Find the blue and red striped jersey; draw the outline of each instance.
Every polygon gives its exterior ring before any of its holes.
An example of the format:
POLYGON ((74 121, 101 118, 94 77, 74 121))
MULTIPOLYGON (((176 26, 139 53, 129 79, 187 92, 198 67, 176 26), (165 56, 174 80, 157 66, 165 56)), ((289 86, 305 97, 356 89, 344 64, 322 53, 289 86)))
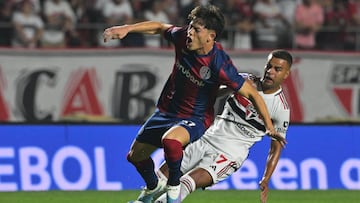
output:
POLYGON ((171 73, 162 91, 156 106, 161 112, 182 118, 194 117, 203 120, 206 128, 210 126, 214 118, 214 105, 218 89, 220 85, 225 85, 236 91, 240 89, 244 82, 243 77, 238 74, 238 70, 233 64, 230 58, 219 43, 215 43, 213 48, 207 55, 199 55, 194 51, 189 51, 186 47, 187 26, 183 27, 171 27, 164 33, 164 37, 175 45, 175 62, 171 73))

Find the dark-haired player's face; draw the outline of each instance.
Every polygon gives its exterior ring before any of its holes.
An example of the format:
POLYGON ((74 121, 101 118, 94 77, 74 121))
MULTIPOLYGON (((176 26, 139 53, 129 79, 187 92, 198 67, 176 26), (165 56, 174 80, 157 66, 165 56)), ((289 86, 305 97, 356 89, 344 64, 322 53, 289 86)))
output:
POLYGON ((187 32, 187 38, 186 45, 189 50, 196 51, 201 51, 201 49, 203 49, 205 44, 209 41, 211 31, 204 27, 204 26, 197 23, 194 23, 193 21, 191 22, 190 23, 187 32))
POLYGON ((288 63, 286 60, 274 57, 270 57, 264 69, 264 73, 263 77, 262 84, 264 91, 269 91, 269 93, 275 92, 275 91, 279 89, 282 83, 288 76, 290 72, 290 68, 288 63))

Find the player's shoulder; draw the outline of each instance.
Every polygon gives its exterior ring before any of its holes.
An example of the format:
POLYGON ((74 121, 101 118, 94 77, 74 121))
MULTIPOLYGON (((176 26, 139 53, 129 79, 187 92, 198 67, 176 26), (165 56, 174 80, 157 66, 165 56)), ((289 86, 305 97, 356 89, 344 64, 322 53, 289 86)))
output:
POLYGON ((222 57, 227 57, 227 58, 229 57, 227 53, 221 44, 222 43, 216 42, 214 44, 214 52, 217 56, 222 57))
POLYGON ((212 52, 213 60, 214 58, 215 62, 219 63, 223 63, 231 61, 230 58, 230 57, 226 51, 225 51, 220 43, 216 42, 215 42, 212 52))
POLYGON ((167 25, 169 26, 165 31, 165 33, 168 33, 175 36, 186 36, 187 32, 187 26, 182 26, 182 27, 174 25, 167 25))
POLYGON ((278 104, 281 108, 279 109, 288 110, 289 112, 290 108, 290 107, 285 95, 282 89, 280 90, 276 93, 274 94, 274 98, 275 98, 278 104))
POLYGON ((182 38, 186 37, 186 30, 187 30, 186 26, 181 27, 173 25, 169 25, 165 30, 164 28, 163 35, 167 38, 175 38, 182 37, 182 38))

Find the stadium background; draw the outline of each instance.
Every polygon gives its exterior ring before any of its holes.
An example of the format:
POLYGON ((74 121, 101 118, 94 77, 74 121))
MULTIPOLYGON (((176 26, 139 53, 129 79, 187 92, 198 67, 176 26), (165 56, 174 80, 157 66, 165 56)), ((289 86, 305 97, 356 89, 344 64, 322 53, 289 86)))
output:
MULTIPOLYGON (((17 48, 4 45, 0 50, 0 191, 99 190, 138 190, 143 183, 137 172, 126 161, 125 156, 130 144, 141 124, 152 111, 158 95, 170 71, 173 59, 173 52, 163 41, 159 47, 134 47, 118 46, 114 47, 86 46, 54 48, 17 48)), ((337 47, 326 48, 319 46, 309 50, 300 50, 293 46, 287 47, 276 46, 244 48, 234 47, 235 39, 225 38, 223 40, 240 71, 249 71, 260 75, 269 50, 273 48, 287 48, 291 50, 295 58, 292 75, 285 83, 284 90, 289 100, 292 110, 288 139, 289 143, 271 180, 270 188, 280 190, 360 190, 360 128, 359 124, 360 112, 360 55, 355 41, 353 49, 347 50, 337 47)), ((268 138, 256 145, 244 167, 230 178, 211 189, 258 190, 257 183, 262 174, 267 152, 268 138)), ((98 30, 99 24, 79 24, 79 30, 98 30)), ((337 33, 336 27, 324 26, 321 33, 337 33)), ((162 151, 153 154, 158 165, 162 160, 162 151)), ((358 34, 357 30, 349 27, 349 32, 358 34)), ((0 24, 4 28, 11 28, 11 24, 0 24)), ((220 111, 222 101, 220 99, 216 107, 220 111)), ((228 31, 234 31, 233 27, 228 27, 228 31)))
MULTIPOLYGON (((109 50, 19 50, 1 50, 1 74, 0 103, 2 123, 0 127, 0 168, 0 191, 41 190, 108 190, 139 189, 142 183, 141 179, 125 158, 128 149, 141 124, 153 110, 155 102, 170 71, 173 55, 173 50, 141 49, 109 50)), ((359 87, 358 76, 360 60, 358 53, 333 53, 293 51, 295 61, 292 74, 284 84, 284 90, 293 111, 292 122, 288 135, 289 144, 284 151, 277 170, 271 182, 271 187, 277 189, 359 189, 360 153, 358 146, 360 129, 357 124, 359 115, 359 87)), ((251 154, 250 159, 241 170, 224 183, 217 185, 215 189, 258 189, 257 181, 261 176, 266 157, 268 140, 264 139, 251 154)), ((231 51, 234 63, 238 65, 240 71, 247 71, 260 74, 268 53, 267 51, 255 51, 243 52, 231 51)), ((160 149, 154 156, 158 164, 163 156, 160 149)), ((219 112, 223 102, 221 97, 216 105, 219 112)))

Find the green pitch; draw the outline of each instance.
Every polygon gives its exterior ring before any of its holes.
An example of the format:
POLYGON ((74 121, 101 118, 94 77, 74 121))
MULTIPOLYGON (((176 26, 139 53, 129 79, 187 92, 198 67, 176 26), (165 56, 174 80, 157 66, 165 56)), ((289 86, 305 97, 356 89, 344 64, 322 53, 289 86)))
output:
MULTIPOLYGON (((125 203, 136 198, 139 192, 139 191, 127 191, 81 191, 77 192, 73 191, 59 191, 37 192, 0 192, 0 203, 125 203)), ((352 190, 353 191, 341 190, 327 190, 329 191, 317 190, 287 191, 271 190, 269 194, 268 203, 350 203, 360 203, 360 191, 352 190)), ((210 191, 208 190, 204 191, 198 190, 188 197, 183 203, 253 203, 259 202, 259 191, 233 190, 210 191)))

